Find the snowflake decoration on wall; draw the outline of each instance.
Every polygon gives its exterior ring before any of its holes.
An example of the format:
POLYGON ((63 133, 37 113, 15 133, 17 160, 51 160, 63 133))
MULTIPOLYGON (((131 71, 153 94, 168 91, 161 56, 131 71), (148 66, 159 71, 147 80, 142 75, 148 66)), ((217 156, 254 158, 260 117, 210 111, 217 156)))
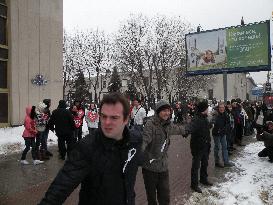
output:
POLYGON ((31 80, 32 84, 38 85, 39 86, 43 86, 47 84, 47 80, 45 79, 43 75, 37 74, 34 79, 31 80))

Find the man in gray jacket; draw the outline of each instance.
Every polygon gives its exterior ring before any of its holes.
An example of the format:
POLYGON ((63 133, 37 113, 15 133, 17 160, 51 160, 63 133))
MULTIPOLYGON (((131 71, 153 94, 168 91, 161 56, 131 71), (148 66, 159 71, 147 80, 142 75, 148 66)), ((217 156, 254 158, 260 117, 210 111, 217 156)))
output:
POLYGON ((184 136, 188 134, 184 126, 180 125, 180 126, 175 125, 170 121, 171 117, 171 107, 169 103, 161 99, 156 105, 155 114, 152 118, 148 120, 144 128, 143 137, 142 151, 144 152, 144 159, 142 167, 143 167, 142 171, 146 192, 148 203, 148 205, 156 205, 158 200, 159 205, 166 205, 170 204, 169 176, 168 167, 167 157, 167 153, 170 143, 170 135, 182 135, 184 136))

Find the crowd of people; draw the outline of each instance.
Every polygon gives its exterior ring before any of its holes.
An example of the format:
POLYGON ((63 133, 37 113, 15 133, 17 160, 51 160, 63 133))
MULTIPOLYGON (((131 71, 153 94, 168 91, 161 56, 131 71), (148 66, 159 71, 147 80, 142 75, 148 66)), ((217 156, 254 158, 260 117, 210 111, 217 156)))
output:
POLYGON ((191 180, 191 189, 196 192, 202 193, 199 183, 209 187, 213 185, 208 179, 207 169, 211 147, 211 138, 214 142, 214 156, 216 168, 232 167, 236 165, 229 160, 229 156, 235 153, 236 146, 244 146, 243 140, 245 136, 252 135, 257 128, 257 139, 265 141, 265 149, 258 154, 261 157, 269 157, 269 161, 273 163, 273 115, 264 104, 258 103, 243 102, 239 99, 233 99, 225 103, 221 102, 214 106, 210 107, 207 101, 184 103, 177 102, 172 105, 168 101, 161 100, 156 103, 153 116, 147 117, 148 112, 140 98, 135 98, 130 106, 129 100, 119 93, 111 93, 104 96, 98 108, 95 103, 91 103, 85 108, 80 101, 76 100, 68 109, 65 100, 60 100, 57 108, 50 114, 50 100, 46 99, 39 103, 37 107, 31 106, 26 108, 25 129, 23 135, 26 147, 22 155, 21 164, 29 164, 25 156, 32 146, 32 156, 34 164, 40 164, 54 155, 47 148, 47 139, 49 130, 53 130, 58 138, 59 158, 65 160, 65 164, 51 184, 40 204, 62 204, 75 188, 80 184, 79 204, 135 204, 135 193, 134 188, 138 167, 141 166, 148 204, 152 205, 156 204, 163 205, 170 204, 170 196, 168 162, 168 151, 172 135, 179 135, 185 138, 190 136, 190 145, 192 157, 191 180), (88 125, 89 134, 84 137, 82 129, 84 119, 88 125), (218 155, 221 149, 221 157, 218 155))

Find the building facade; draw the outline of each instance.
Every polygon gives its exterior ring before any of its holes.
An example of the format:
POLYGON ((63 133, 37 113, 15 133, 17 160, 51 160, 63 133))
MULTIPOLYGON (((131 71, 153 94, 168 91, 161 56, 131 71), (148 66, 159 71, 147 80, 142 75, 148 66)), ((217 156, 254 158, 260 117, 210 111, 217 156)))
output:
MULTIPOLYGON (((243 100, 253 100, 254 98, 251 94, 251 89, 256 86, 254 81, 251 77, 247 77, 247 73, 236 73, 232 74, 228 74, 227 77, 227 100, 235 99, 239 98, 243 100)), ((217 76, 216 74, 216 79, 215 83, 211 85, 200 93, 200 97, 212 100, 214 97, 215 99, 223 101, 224 99, 223 74, 222 76, 222 74, 218 74, 217 76)))
POLYGON ((56 107, 58 100, 62 98, 62 87, 63 83, 62 76, 62 55, 63 33, 63 0, 0 0, 0 93, 0 126, 17 125, 22 124, 24 119, 26 106, 31 105, 36 105, 45 98, 52 99, 52 107, 56 107))

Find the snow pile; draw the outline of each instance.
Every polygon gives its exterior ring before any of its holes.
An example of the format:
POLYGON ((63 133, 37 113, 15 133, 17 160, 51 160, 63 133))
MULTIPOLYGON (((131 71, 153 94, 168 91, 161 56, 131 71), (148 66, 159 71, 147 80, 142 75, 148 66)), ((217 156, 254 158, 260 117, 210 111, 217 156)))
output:
POLYGON ((192 197, 184 204, 190 205, 194 204, 227 205, 235 204, 246 205, 273 204, 273 183, 272 179, 273 175, 273 164, 268 162, 268 158, 259 158, 256 154, 264 148, 263 142, 257 142, 248 145, 240 154, 240 156, 235 161, 237 169, 236 171, 226 173, 224 179, 225 182, 217 184, 211 188, 207 189, 202 189, 204 190, 202 194, 193 193, 192 197))

